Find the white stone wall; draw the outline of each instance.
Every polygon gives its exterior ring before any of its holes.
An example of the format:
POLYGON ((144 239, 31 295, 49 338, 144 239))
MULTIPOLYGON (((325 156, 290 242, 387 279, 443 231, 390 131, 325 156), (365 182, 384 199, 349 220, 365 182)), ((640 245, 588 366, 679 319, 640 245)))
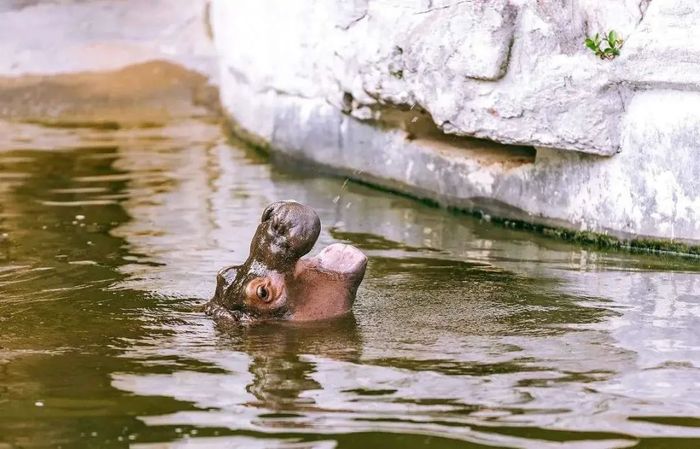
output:
POLYGON ((619 151, 619 119, 624 107, 624 96, 610 79, 616 65, 595 58, 582 44, 585 35, 614 28, 625 37, 633 34, 646 7, 639 0, 610 2, 613 7, 594 1, 540 2, 531 0, 457 1, 392 0, 304 1, 267 0, 252 2, 215 0, 213 16, 220 53, 226 66, 242 74, 257 89, 273 89, 291 95, 322 98, 339 106, 346 91, 356 99, 352 113, 365 118, 364 106, 380 103, 421 105, 445 132, 489 138, 506 143, 519 143, 609 155, 619 151))
POLYGON ((700 4, 692 0, 647 0, 542 2, 534 0, 457 1, 382 0, 310 1, 260 0, 253 2, 213 0, 211 16, 220 64, 222 103, 234 121, 284 154, 313 161, 366 180, 435 199, 446 205, 480 209, 499 216, 633 237, 644 236, 700 243, 700 92, 700 4), (586 35, 614 29, 626 40, 620 57, 612 61, 601 61, 582 45, 586 35), (475 142, 433 137, 436 132, 537 147, 537 157, 522 161, 515 155, 494 156, 475 142), (388 128, 387 119, 398 109, 423 111, 438 127, 429 135, 414 135, 407 123, 388 128))

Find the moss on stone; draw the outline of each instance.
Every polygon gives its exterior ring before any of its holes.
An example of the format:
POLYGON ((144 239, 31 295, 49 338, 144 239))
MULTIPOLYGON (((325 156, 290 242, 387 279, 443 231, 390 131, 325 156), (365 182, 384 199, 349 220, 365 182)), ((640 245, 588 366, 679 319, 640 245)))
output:
MULTIPOLYGON (((579 231, 531 223, 515 220, 492 218, 491 222, 507 227, 537 232, 543 235, 583 245, 609 249, 610 248, 638 252, 685 256, 700 257, 700 246, 689 245, 684 243, 643 238, 622 239, 608 234, 586 231, 579 231)), ((463 212, 474 214, 468 210, 463 212)), ((477 211, 476 215, 481 215, 477 211)))
MULTIPOLYGON (((454 213, 470 215, 479 218, 489 217, 489 222, 505 227, 533 232, 546 236, 586 246, 602 249, 614 249, 626 251, 685 257, 700 257, 700 246, 671 241, 666 241, 658 239, 640 238, 625 239, 607 234, 589 231, 581 231, 511 219, 494 217, 476 209, 467 209, 441 205, 439 201, 428 197, 420 196, 395 188, 351 176, 345 176, 340 170, 327 167, 326 171, 330 176, 343 177, 361 185, 415 200, 430 207, 439 208, 444 208, 454 213)), ((245 130, 230 120, 226 123, 226 130, 231 141, 252 150, 257 156, 262 157, 269 161, 274 153, 269 143, 262 138, 245 130)), ((314 161, 304 161, 308 164, 319 166, 314 161)))

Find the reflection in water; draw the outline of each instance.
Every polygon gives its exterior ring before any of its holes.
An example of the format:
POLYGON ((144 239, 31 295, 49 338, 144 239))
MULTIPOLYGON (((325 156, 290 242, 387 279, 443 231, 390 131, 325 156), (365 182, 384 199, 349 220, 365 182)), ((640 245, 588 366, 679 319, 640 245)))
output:
POLYGON ((303 404, 314 405, 312 398, 303 398, 306 392, 323 387, 313 379, 315 364, 304 358, 305 353, 351 361, 358 361, 361 344, 354 316, 343 318, 320 323, 259 325, 240 330, 240 349, 251 357, 250 372, 253 376, 251 384, 247 386, 248 391, 256 397, 259 406, 273 410, 288 410, 290 406, 303 404))
POLYGON ((64 142, 68 148, 0 150, 0 380, 0 447, 56 445, 98 447, 201 447, 353 448, 358 447, 562 447, 608 448, 629 446, 689 448, 698 446, 700 407, 700 285, 697 261, 591 251, 422 206, 412 201, 337 180, 273 169, 254 155, 228 144, 215 124, 185 118, 155 129, 61 129, 16 124, 37 143, 64 142), (316 208, 325 226, 318 247, 337 241, 355 244, 371 257, 352 317, 316 324, 267 323, 243 328, 221 328, 192 308, 211 297, 216 269, 243 260, 262 208, 272 200, 294 198, 316 208))

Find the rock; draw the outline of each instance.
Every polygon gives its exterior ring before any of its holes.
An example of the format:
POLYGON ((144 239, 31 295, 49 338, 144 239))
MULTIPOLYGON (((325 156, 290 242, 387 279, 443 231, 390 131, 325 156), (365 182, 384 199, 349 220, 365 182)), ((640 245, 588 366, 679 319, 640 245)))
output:
POLYGON ((256 91, 274 90, 288 95, 322 99, 340 108, 348 95, 354 100, 353 111, 378 105, 419 106, 432 116, 437 126, 449 133, 492 139, 503 143, 533 145, 608 155, 619 152, 619 124, 625 105, 624 92, 611 79, 613 64, 596 58, 583 44, 584 36, 613 27, 624 36, 630 34, 643 15, 639 3, 626 1, 611 9, 583 4, 551 5, 533 1, 479 1, 437 2, 417 1, 401 2, 386 0, 342 2, 300 3, 272 0, 243 4, 214 0, 212 4, 213 26, 223 70, 243 74, 256 91))
POLYGON ((697 161, 700 107, 697 78, 700 61, 693 36, 700 8, 690 0, 658 2, 624 0, 611 5, 591 0, 556 5, 537 1, 405 1, 377 0, 307 4, 270 0, 244 4, 213 0, 212 12, 215 41, 221 58, 222 103, 232 120, 244 131, 270 145, 275 153, 325 166, 328 170, 459 208, 482 211, 495 217, 610 234, 624 239, 646 237, 700 244, 700 165, 697 161), (599 59, 582 44, 586 36, 613 29, 626 40, 621 56, 613 61, 599 59))
POLYGON ((697 37, 700 32, 700 9, 694 0, 668 0, 650 3, 644 20, 634 34, 630 36, 619 59, 616 76, 621 81, 631 85, 636 88, 667 88, 700 90, 700 71, 697 66, 700 59, 700 41, 697 37))
POLYGON ((458 76, 480 80, 494 81, 503 77, 507 71, 514 32, 517 9, 505 0, 498 0, 490 2, 461 2, 428 8, 412 14, 423 17, 403 36, 405 51, 405 70, 411 73, 420 73, 439 70, 446 70, 458 76))

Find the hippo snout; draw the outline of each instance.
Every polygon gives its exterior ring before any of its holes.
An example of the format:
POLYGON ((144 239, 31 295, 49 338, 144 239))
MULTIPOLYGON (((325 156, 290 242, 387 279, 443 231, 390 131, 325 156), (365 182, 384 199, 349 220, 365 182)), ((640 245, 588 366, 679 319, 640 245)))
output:
POLYGON ((327 271, 351 275, 356 275, 364 272, 367 264, 367 258, 363 252, 351 245, 339 243, 335 243, 330 245, 322 250, 316 257, 319 261, 319 269, 327 271))

